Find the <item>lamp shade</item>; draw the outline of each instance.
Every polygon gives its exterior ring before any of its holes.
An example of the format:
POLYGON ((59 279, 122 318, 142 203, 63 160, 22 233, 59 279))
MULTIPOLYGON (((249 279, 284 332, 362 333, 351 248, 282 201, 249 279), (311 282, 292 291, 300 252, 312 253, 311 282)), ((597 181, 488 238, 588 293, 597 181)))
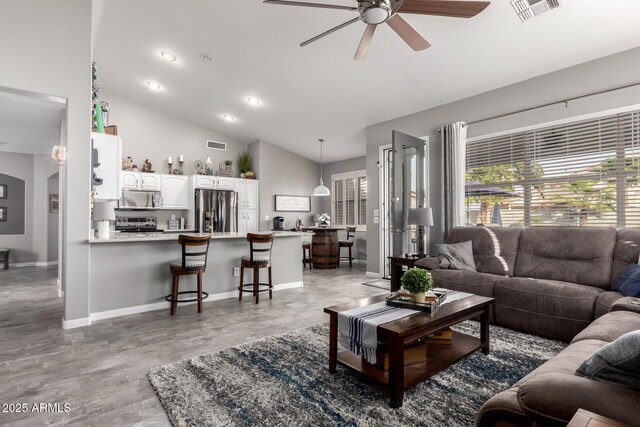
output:
POLYGON ((429 208, 409 208, 408 224, 410 225, 433 226, 433 221, 432 210, 429 206, 429 208))
POLYGON ((312 195, 315 196, 319 196, 323 197, 326 196, 330 196, 330 190, 325 186, 321 183, 321 185, 317 186, 313 191, 312 195))
POLYGON ((103 201, 101 202, 95 202, 93 207, 92 218, 93 221, 115 221, 114 201, 103 201))

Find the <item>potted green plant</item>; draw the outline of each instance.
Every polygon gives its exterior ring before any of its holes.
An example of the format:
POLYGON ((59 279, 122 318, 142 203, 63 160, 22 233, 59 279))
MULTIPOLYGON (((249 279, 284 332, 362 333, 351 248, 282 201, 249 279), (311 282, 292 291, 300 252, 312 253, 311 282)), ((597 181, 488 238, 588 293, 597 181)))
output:
POLYGON ((414 295, 416 302, 425 302, 425 294, 432 289, 433 281, 431 274, 425 270, 420 268, 413 268, 405 272, 401 279, 402 288, 414 295))
POLYGON ((231 170, 232 168, 232 161, 230 160, 225 160, 225 162, 224 162, 226 170, 231 170))
POLYGON ((237 158, 237 162, 238 168, 243 177, 247 172, 252 171, 252 163, 251 158, 249 152, 245 149, 238 154, 237 158))

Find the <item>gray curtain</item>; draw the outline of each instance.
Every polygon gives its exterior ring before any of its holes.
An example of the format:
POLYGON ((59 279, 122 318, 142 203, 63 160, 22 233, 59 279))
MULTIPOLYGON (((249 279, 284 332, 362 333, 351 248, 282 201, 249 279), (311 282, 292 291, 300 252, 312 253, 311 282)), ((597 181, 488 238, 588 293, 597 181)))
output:
POLYGON ((441 127, 441 136, 443 147, 442 166, 443 198, 442 204, 443 208, 443 213, 442 218, 443 224, 442 228, 445 238, 453 227, 465 224, 465 211, 464 207, 465 187, 465 175, 466 143, 467 127, 465 122, 457 122, 441 127))

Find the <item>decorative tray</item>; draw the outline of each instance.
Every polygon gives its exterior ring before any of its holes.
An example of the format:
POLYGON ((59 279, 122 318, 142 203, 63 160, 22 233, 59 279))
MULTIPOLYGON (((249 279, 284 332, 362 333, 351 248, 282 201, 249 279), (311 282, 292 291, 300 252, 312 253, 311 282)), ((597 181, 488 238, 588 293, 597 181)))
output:
POLYGON ((446 297, 447 293, 446 291, 438 290, 433 290, 433 292, 436 296, 436 300, 434 301, 417 302, 411 297, 406 294, 395 292, 386 298, 386 305, 396 307, 417 310, 425 312, 434 312, 446 297))

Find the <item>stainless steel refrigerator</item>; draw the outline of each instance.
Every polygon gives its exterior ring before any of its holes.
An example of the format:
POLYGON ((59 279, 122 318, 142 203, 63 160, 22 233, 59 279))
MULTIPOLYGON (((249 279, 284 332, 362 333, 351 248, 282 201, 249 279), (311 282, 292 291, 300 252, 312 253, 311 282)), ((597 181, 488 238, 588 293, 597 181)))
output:
POLYGON ((196 231, 201 233, 232 232, 237 232, 238 228, 237 205, 238 196, 236 192, 221 190, 195 189, 195 223, 196 231))

